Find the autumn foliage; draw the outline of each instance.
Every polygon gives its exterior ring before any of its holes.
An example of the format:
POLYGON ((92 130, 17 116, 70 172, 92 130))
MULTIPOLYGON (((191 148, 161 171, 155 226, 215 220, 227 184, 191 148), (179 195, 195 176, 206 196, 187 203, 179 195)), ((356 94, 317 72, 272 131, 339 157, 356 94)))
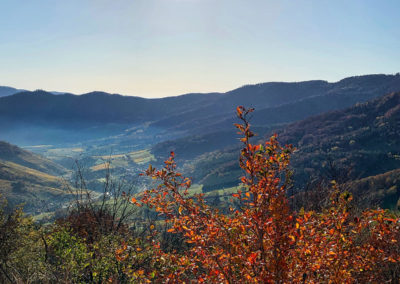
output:
MULTIPOLYGON (((130 273, 143 282, 186 282, 195 281, 201 283, 340 283, 398 281, 399 245, 400 240, 399 227, 399 220, 383 210, 373 210, 357 213, 351 206, 352 194, 339 192, 333 182, 330 205, 319 212, 302 210, 295 212, 291 210, 287 193, 290 182, 291 172, 289 168, 290 157, 294 150, 292 146, 282 146, 278 143, 276 134, 263 144, 253 145, 250 140, 254 135, 250 129, 248 117, 253 110, 238 106, 237 114, 242 123, 236 125, 242 137, 243 147, 240 154, 240 165, 245 174, 242 178, 242 189, 232 195, 231 206, 228 212, 222 212, 217 208, 208 205, 203 194, 192 195, 189 191, 192 181, 177 172, 173 152, 162 170, 156 170, 151 166, 144 174, 160 182, 155 188, 143 192, 141 196, 132 199, 132 203, 155 210, 160 216, 159 226, 150 225, 151 236, 148 238, 153 252, 150 268, 141 268, 130 273), (183 239, 186 244, 182 249, 164 250, 158 237, 161 227, 166 227, 169 233, 183 239)), ((128 255, 126 245, 116 251, 117 258, 121 261, 125 261, 128 255)))
MULTIPOLYGON (((133 186, 114 179, 107 173, 101 197, 92 197, 79 167, 77 174, 78 179, 72 192, 77 195, 69 210, 52 223, 38 224, 30 217, 23 214, 22 207, 13 209, 0 199, 0 283, 363 283, 400 283, 400 238, 398 213, 377 209, 361 210, 350 193, 343 190, 343 185, 338 178, 327 187, 322 182, 305 193, 292 190, 290 162, 291 156, 300 154, 291 145, 280 146, 276 134, 262 144, 253 143, 255 134, 250 129, 249 117, 253 110, 238 106, 237 113, 241 123, 235 125, 240 133, 242 146, 238 162, 244 173, 236 192, 225 193, 231 200, 221 199, 208 193, 194 194, 190 179, 179 173, 173 152, 162 169, 157 170, 151 166, 142 175, 152 182, 152 188, 136 194, 133 186)), ((332 176, 340 177, 340 173, 332 176)))

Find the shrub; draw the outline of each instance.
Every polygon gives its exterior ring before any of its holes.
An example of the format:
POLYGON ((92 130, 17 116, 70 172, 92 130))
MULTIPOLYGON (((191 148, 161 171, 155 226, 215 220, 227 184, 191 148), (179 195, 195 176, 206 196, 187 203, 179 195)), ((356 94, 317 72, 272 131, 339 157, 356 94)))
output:
MULTIPOLYGON (((133 198, 131 202, 139 206, 146 206, 158 212, 168 228, 168 232, 181 236, 187 244, 185 249, 170 251, 163 251, 156 237, 157 233, 153 225, 153 265, 162 262, 162 267, 158 271, 147 272, 142 269, 135 271, 135 275, 140 274, 142 281, 176 282, 189 281, 220 283, 310 283, 330 282, 335 283, 398 281, 399 246, 399 220, 382 210, 367 210, 357 216, 351 212, 352 195, 338 192, 334 186, 328 207, 319 212, 302 210, 295 212, 290 209, 286 193, 290 183, 291 172, 289 168, 290 156, 294 149, 290 145, 282 147, 278 142, 275 134, 263 145, 252 145, 250 139, 255 135, 251 132, 248 116, 253 110, 237 107, 237 115, 243 122, 236 125, 242 135, 243 147, 241 151, 240 164, 245 173, 241 180, 244 187, 232 196, 232 202, 238 206, 231 206, 229 214, 223 214, 216 208, 212 208, 205 202, 203 193, 191 196, 188 190, 191 185, 191 180, 182 176, 176 169, 173 152, 162 170, 156 170, 151 165, 145 174, 159 181, 158 187, 144 191, 140 198, 133 198)), ((124 255, 126 251, 126 246, 117 250, 117 256, 124 255)))

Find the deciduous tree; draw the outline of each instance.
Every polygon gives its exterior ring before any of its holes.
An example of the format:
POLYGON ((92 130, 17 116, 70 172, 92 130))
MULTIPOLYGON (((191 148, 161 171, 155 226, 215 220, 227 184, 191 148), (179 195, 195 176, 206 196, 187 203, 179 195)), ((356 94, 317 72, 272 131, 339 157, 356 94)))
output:
MULTIPOLYGON (((351 194, 333 190, 330 207, 319 212, 302 210, 295 212, 290 209, 287 196, 291 173, 289 168, 290 156, 294 149, 291 145, 280 146, 275 135, 262 145, 253 145, 250 140, 255 135, 250 129, 248 117, 253 110, 238 106, 237 114, 242 123, 236 125, 242 138, 243 147, 240 154, 240 165, 245 174, 242 178, 242 189, 232 195, 232 205, 228 214, 223 213, 207 204, 203 194, 190 195, 191 180, 177 172, 173 152, 162 170, 157 170, 150 165, 145 175, 159 181, 158 187, 145 191, 140 197, 131 199, 138 206, 147 206, 160 214, 162 223, 168 226, 168 232, 182 236, 188 245, 184 250, 164 251, 157 240, 157 229, 152 226, 153 268, 158 262, 160 269, 153 271, 140 270, 141 280, 169 282, 191 281, 215 283, 317 283, 326 282, 337 283, 397 281, 399 276, 392 267, 400 261, 398 246, 399 239, 399 220, 383 210, 367 210, 357 217, 350 212, 351 194)), ((126 246, 117 251, 117 257, 121 258, 126 252, 126 246)))

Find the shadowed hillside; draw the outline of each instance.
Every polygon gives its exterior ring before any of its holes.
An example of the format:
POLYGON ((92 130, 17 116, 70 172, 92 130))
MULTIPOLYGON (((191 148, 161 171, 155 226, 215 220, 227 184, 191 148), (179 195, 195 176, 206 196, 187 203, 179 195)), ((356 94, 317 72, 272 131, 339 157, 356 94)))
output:
POLYGON ((360 200, 359 203, 364 204, 380 205, 386 208, 389 208, 393 210, 400 210, 400 169, 396 169, 385 173, 374 176, 367 177, 362 179, 348 182, 345 186, 353 191, 355 197, 360 200))
POLYGON ((170 131, 177 131, 193 134, 177 139, 163 142, 153 147, 153 154, 161 159, 165 159, 168 154, 168 150, 175 150, 182 159, 190 159, 203 153, 224 148, 235 144, 236 130, 231 126, 237 122, 233 111, 238 104, 256 108, 251 121, 252 125, 259 134, 267 133, 272 128, 277 129, 286 124, 328 111, 348 107, 360 102, 364 102, 386 93, 400 90, 400 76, 370 75, 346 78, 336 83, 329 83, 322 81, 314 81, 295 83, 268 83, 244 87, 224 95, 225 99, 230 102, 228 94, 232 95, 235 104, 231 104, 228 113, 216 112, 204 106, 196 117, 195 111, 170 118, 152 125, 167 127, 170 131), (245 89, 252 90, 249 101, 246 101, 245 89), (257 97, 265 103, 258 103, 256 97, 257 97))
MULTIPOLYGON (((277 131, 279 141, 283 143, 293 143, 298 149, 292 160, 292 165, 295 170, 294 183, 299 187, 304 186, 307 181, 324 176, 333 179, 343 178, 343 181, 350 179, 358 179, 377 175, 400 168, 400 150, 398 142, 400 138, 400 93, 393 93, 344 110, 325 113, 287 126, 277 131)), ((195 177, 196 182, 204 184, 203 190, 209 190, 231 186, 238 183, 238 178, 240 174, 238 163, 237 146, 231 149, 204 154, 194 162, 186 165, 187 170, 195 177)))
POLYGON ((335 83, 329 83, 325 81, 310 81, 294 83, 266 83, 243 87, 226 93, 218 97, 212 106, 206 105, 201 105, 197 108, 154 123, 152 126, 163 127, 167 128, 171 131, 181 131, 197 135, 209 132, 229 129, 236 120, 233 110, 239 105, 245 105, 249 107, 255 107, 257 111, 252 120, 253 125, 262 127, 271 126, 292 122, 327 111, 349 107, 358 102, 364 102, 386 93, 400 91, 400 75, 367 75, 347 78, 335 83))

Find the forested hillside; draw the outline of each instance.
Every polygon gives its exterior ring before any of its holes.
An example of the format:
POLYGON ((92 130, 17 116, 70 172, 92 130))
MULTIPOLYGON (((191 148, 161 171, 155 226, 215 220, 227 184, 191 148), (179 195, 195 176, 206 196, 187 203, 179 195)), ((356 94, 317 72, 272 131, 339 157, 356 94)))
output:
MULTIPOLYGON (((371 101, 343 110, 326 113, 270 131, 266 136, 276 132, 281 142, 293 144, 298 149, 293 156, 294 180, 296 186, 303 187, 311 180, 332 175, 332 171, 336 171, 343 179, 352 180, 380 174, 400 168, 400 154, 399 150, 400 132, 400 93, 393 93, 371 101)), ((186 167, 197 183, 204 184, 203 191, 232 186, 239 182, 240 170, 237 164, 237 147, 230 149, 207 153, 201 156, 193 162, 189 162, 186 167), (209 169, 213 169, 210 173, 209 169)), ((179 148, 175 149, 179 156, 179 148)), ((398 201, 393 199, 392 205, 398 201)), ((339 178, 331 176, 332 180, 339 178)))

